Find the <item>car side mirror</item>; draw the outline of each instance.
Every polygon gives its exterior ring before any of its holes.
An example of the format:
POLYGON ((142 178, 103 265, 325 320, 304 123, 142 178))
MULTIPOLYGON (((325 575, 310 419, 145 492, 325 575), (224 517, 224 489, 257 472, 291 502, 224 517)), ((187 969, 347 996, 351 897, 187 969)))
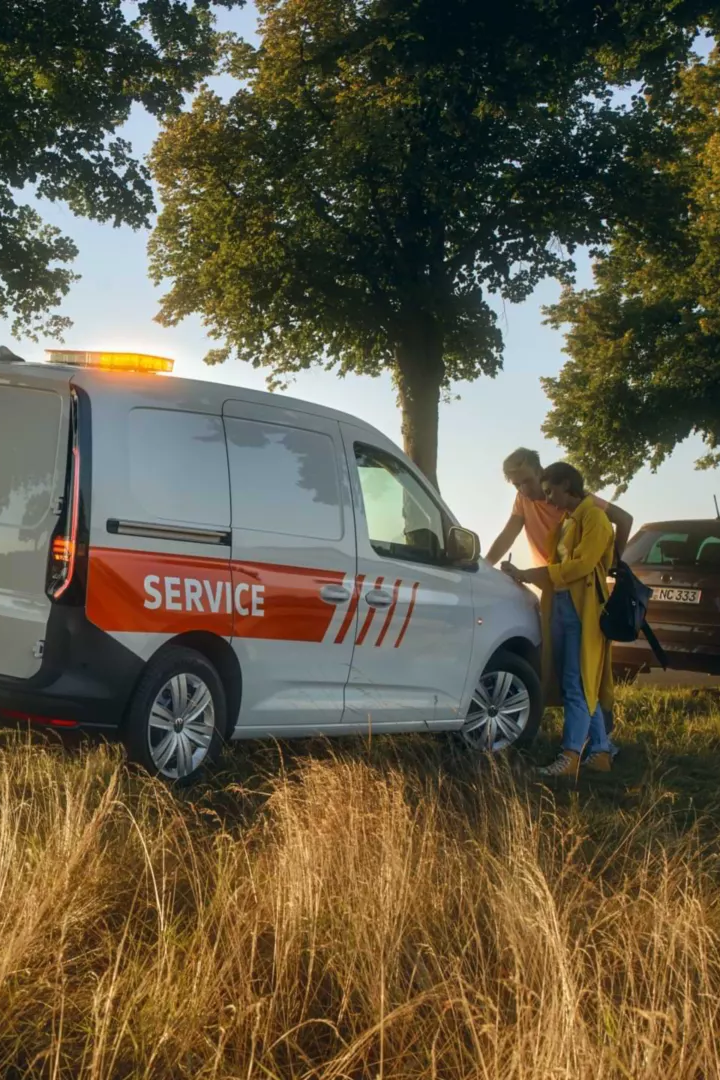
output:
POLYGON ((478 536, 470 530, 457 526, 451 526, 447 533, 446 550, 448 559, 452 565, 468 566, 476 564, 480 556, 480 541, 478 536))

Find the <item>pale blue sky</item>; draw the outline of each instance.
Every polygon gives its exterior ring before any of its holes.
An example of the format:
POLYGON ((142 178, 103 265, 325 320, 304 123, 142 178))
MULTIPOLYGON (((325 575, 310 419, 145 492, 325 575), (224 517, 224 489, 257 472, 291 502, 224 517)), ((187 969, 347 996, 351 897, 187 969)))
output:
MULTIPOLYGON (((546 464, 562 456, 560 448, 542 438, 540 430, 548 405, 539 383, 540 376, 555 374, 563 364, 562 335, 542 325, 541 307, 557 298, 558 286, 546 281, 525 304, 499 307, 505 342, 505 369, 498 377, 456 387, 461 399, 441 407, 439 479, 443 496, 464 524, 478 531, 485 551, 510 513, 514 493, 501 476, 502 458, 519 444, 537 448, 546 464)), ((199 318, 190 318, 174 329, 164 329, 153 321, 161 291, 154 288, 147 277, 146 233, 100 225, 75 217, 63 205, 41 204, 42 215, 74 239, 80 252, 74 268, 81 276, 61 308, 75 323, 64 339, 66 348, 119 348, 153 352, 174 357, 177 375, 264 389, 264 373, 233 360, 212 369, 201 363, 210 343, 199 318)), ((711 516, 714 491, 720 496, 720 473, 694 471, 692 462, 701 452, 700 440, 691 440, 682 445, 655 476, 644 469, 620 502, 635 515, 636 522, 675 517, 711 516)), ((400 442, 400 419, 389 377, 339 379, 333 374, 315 369, 296 378, 291 394, 354 413, 400 442)), ((158 130, 153 120, 138 109, 122 133, 140 154, 148 151, 158 130)), ((14 348, 28 360, 43 360, 43 350, 59 343, 12 340, 9 325, 0 322, 0 341, 14 348)), ((251 4, 240 12, 222 13, 221 26, 252 37, 256 16, 251 4)), ((581 259, 578 284, 590 284, 589 261, 581 259)), ((528 557, 524 541, 514 547, 513 560, 520 565, 528 557)))

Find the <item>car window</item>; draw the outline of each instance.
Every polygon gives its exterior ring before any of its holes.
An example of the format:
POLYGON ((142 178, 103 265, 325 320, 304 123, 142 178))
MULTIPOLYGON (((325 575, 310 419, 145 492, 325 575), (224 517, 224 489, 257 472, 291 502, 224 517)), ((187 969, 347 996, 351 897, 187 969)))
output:
POLYGON ((3 385, 0 389, 0 434, 2 438, 2 449, 0 453, 0 525, 31 529, 37 527, 49 513, 54 486, 62 408, 61 398, 54 392, 3 385))
POLYGON ((659 537, 653 544, 645 560, 648 565, 672 565, 682 560, 686 553, 688 538, 688 533, 667 533, 659 537))
POLYGON ((704 567, 720 570, 720 535, 707 537, 703 540, 697 554, 697 564, 704 567))
POLYGON ((623 559, 631 565, 644 565, 650 567, 666 567, 703 565, 708 566, 720 564, 720 520, 716 525, 703 523, 696 528, 689 528, 684 531, 653 529, 642 529, 628 546, 623 559))
POLYGON ((228 526, 230 522, 230 505, 227 460, 222 420, 216 416, 164 409, 137 407, 130 412, 128 430, 129 475, 131 491, 139 513, 149 521, 165 520, 210 526, 228 526))
POLYGON ((443 512, 411 471, 400 461, 382 450, 362 444, 355 444, 355 452, 370 542, 375 552, 385 556, 423 561, 439 562, 443 559, 445 547, 445 526, 443 512))
POLYGON ((244 529, 325 540, 340 540, 344 534, 340 484, 335 446, 329 435, 285 425, 225 417, 231 483, 233 527, 244 529))

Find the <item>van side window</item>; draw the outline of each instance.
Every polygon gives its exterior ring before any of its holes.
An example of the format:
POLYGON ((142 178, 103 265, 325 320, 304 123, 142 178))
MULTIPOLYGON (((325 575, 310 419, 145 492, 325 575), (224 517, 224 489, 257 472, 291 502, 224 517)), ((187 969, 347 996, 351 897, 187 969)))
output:
POLYGON ((230 526, 230 509, 227 458, 222 420, 217 416, 172 410, 139 407, 130 410, 128 431, 129 477, 132 496, 148 523, 161 520, 219 527, 230 526))
POLYGON ((445 548, 445 531, 442 511, 408 468, 393 456, 377 448, 355 443, 355 454, 363 497, 370 542, 376 552, 382 556, 427 562, 442 562, 445 548))
POLYGON ((61 397, 54 392, 21 387, 3 386, 0 390, 0 429, 2 433, 3 447, 0 457, 0 525, 32 529, 40 525, 50 510, 58 452, 58 445, 62 405, 61 397))
POLYGON ((324 433, 278 424, 227 417, 225 423, 230 471, 234 528, 325 540, 340 540, 344 534, 336 449, 332 439, 324 433))

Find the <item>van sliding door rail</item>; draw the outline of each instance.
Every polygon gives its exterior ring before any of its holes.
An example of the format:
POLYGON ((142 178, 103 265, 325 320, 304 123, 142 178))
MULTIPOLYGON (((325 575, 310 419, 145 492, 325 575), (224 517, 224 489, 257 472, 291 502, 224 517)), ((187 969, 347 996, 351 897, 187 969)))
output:
POLYGON ((116 535, 126 535, 173 540, 183 542, 224 546, 231 546, 231 533, 229 529, 208 529, 170 525, 162 523, 143 522, 113 519, 108 519, 106 526, 109 533, 116 535))

